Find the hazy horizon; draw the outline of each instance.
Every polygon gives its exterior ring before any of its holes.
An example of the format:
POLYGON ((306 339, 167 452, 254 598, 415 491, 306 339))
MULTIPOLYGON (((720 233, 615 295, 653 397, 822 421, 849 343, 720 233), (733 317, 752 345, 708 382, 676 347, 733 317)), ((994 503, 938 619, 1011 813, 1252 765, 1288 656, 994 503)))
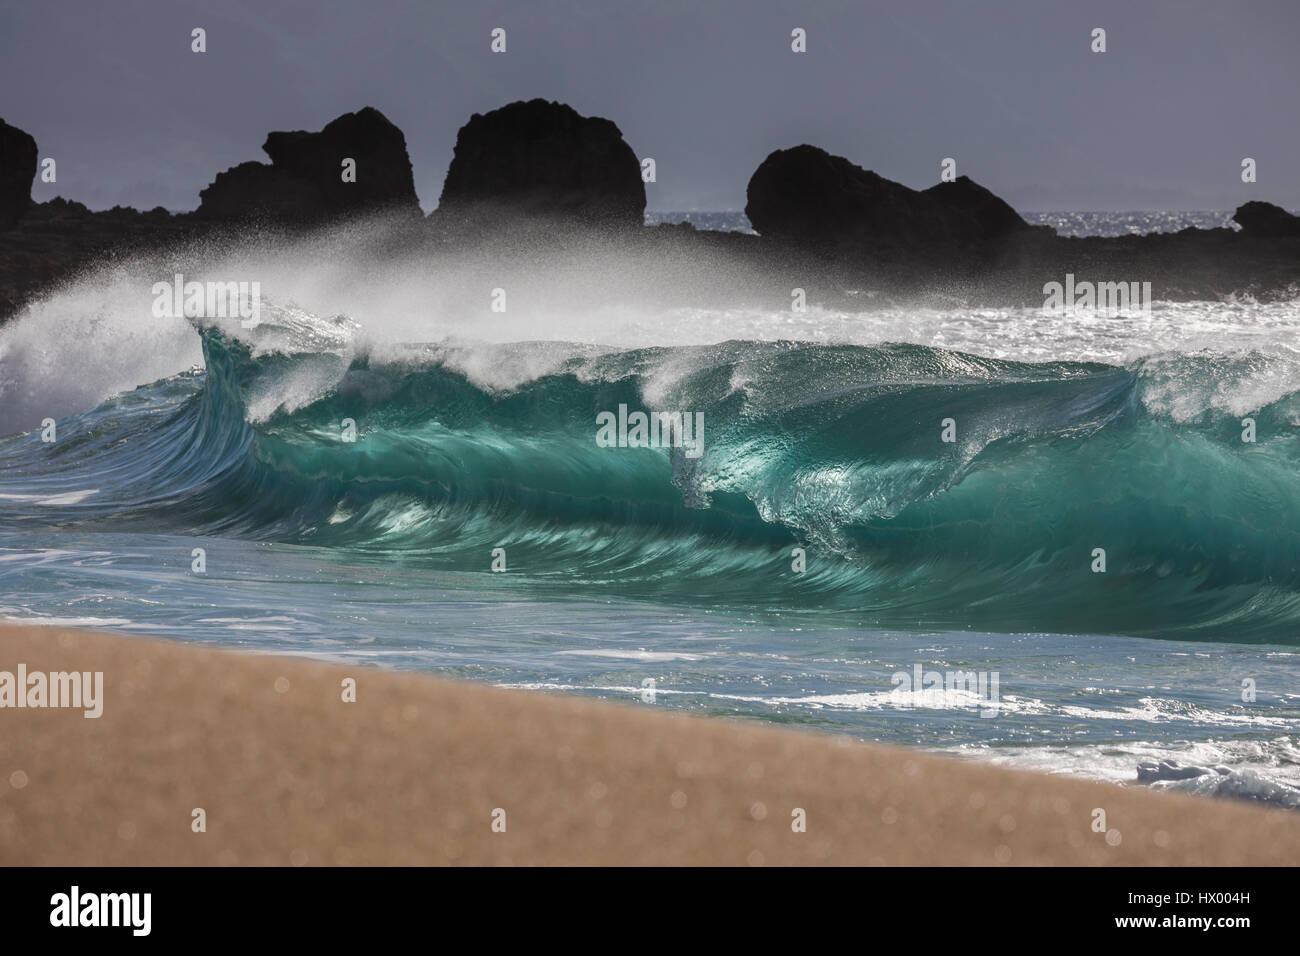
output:
POLYGON ((317 129, 342 113, 374 105, 405 132, 421 207, 435 209, 458 129, 472 114, 537 96, 615 121, 638 156, 656 158, 658 181, 647 186, 648 211, 741 211, 750 174, 772 150, 809 142, 915 189, 935 183, 943 158, 1023 211, 1229 210, 1252 198, 1300 208, 1300 129, 1291 121, 1300 68, 1293 51, 1300 6, 1267 0, 1226 8, 1210 2, 1154 0, 1139 7, 1110 0, 1073 8, 1000 0, 976 7, 940 0, 864 8, 847 2, 796 4, 719 0, 701 9, 673 0, 652 5, 486 2, 470 8, 392 0, 325 8, 299 0, 264 8, 250 0, 131 0, 27 7, 0 0, 0 117, 35 136, 41 156, 58 160, 58 183, 34 183, 38 202, 60 195, 100 210, 116 204, 189 210, 217 173, 248 160, 267 161, 260 146, 270 130, 317 129), (207 53, 190 52, 190 29, 207 30, 207 53), (490 52, 490 30, 507 29, 507 52, 490 52), (1257 160, 1258 182, 1240 182, 1242 158, 1257 160), (791 52, 790 31, 807 30, 807 53, 791 52), (1094 27, 1106 29, 1107 52, 1089 50, 1094 27))

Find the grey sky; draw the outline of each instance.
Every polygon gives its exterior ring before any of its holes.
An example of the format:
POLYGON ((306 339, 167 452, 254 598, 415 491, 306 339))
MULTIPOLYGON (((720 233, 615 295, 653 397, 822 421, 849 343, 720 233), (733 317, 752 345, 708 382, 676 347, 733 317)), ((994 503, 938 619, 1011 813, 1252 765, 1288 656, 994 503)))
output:
POLYGON ((1292 0, 1091 0, 1087 3, 911 0, 784 3, 736 0, 610 0, 606 2, 389 0, 111 0, 0 0, 0 116, 35 135, 41 155, 57 158, 58 183, 35 185, 37 200, 61 194, 100 209, 117 203, 189 209, 217 172, 248 159, 266 160, 259 147, 272 129, 318 129, 338 114, 373 104, 405 132, 425 211, 435 207, 458 128, 470 114, 539 95, 615 121, 637 153, 657 161, 658 182, 647 187, 651 210, 743 208, 748 178, 768 151, 810 142, 915 188, 936 182, 943 157, 1021 209, 1230 208, 1251 198, 1300 207, 1300 125, 1295 122, 1300 79, 1300 4, 1292 0), (488 33, 499 25, 508 31, 508 53, 491 54, 488 33), (1246 155, 1258 160, 1258 184, 1240 183, 1240 162, 1246 155), (207 29, 208 53, 190 53, 190 29, 207 29), (807 29, 808 53, 790 52, 790 30, 807 29), (1090 53, 1090 31, 1106 28, 1108 52, 1090 53))

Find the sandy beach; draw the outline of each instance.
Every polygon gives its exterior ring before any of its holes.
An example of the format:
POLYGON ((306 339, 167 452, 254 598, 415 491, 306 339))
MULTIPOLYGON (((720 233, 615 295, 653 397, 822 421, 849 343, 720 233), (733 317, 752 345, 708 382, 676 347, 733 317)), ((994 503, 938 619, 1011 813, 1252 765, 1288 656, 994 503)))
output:
POLYGON ((9 865, 330 865, 337 864, 672 865, 1224 865, 1293 863, 1300 853, 1300 817, 1287 811, 1018 772, 822 734, 675 713, 635 700, 622 704, 459 683, 433 677, 68 629, 0 627, 0 672, 103 672, 102 716, 68 708, 0 708, 0 862, 9 865), (1092 829, 1097 808, 1106 811, 1107 835, 1092 829))

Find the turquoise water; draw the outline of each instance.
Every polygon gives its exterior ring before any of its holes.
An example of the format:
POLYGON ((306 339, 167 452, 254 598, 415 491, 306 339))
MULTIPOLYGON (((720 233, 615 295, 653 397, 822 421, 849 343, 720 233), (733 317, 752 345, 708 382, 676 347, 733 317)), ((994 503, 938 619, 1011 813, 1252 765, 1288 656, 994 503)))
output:
POLYGON ((213 322, 151 329, 163 357, 122 341, 113 316, 38 326, 33 315, 0 336, 0 388, 10 417, 0 442, 0 616, 405 668, 511 686, 606 696, 634 704, 794 724, 1056 772, 1134 782, 1140 765, 1172 760, 1206 772, 1156 785, 1300 806, 1300 418, 1293 306, 1172 306, 1133 320, 1080 322, 1053 335, 1034 314, 953 312, 878 316, 664 315, 673 345, 638 344, 636 332, 609 330, 612 347, 557 340, 373 344, 358 321, 269 304, 257 329, 213 322), (601 447, 597 416, 621 408, 702 414, 703 447, 601 447), (81 337, 101 353, 80 372, 48 358, 81 337), (193 350, 202 361, 161 378, 146 372, 193 350), (910 683, 917 670, 949 682, 939 690, 910 683), (714 325, 725 322, 743 337, 718 339, 714 325))

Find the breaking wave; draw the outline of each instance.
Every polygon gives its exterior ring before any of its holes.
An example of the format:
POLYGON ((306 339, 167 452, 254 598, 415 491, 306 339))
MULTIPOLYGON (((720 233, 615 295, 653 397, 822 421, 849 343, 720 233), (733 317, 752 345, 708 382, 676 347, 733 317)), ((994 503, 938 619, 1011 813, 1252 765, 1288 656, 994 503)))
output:
POLYGON ((523 587, 612 593, 703 606, 818 608, 874 625, 1113 633, 1239 642, 1297 643, 1300 601, 1300 395, 1281 386, 1266 390, 1257 408, 1241 408, 1242 383, 1297 381, 1293 355, 1200 352, 1148 356, 1128 364, 1008 361, 918 345, 830 345, 774 341, 615 350, 550 343, 363 349, 350 322, 281 309, 254 331, 199 328, 206 368, 144 385, 58 423, 58 442, 42 443, 39 431, 0 439, 0 529, 66 528, 207 534, 381 553, 451 571, 491 574, 492 550, 502 547, 512 580, 523 587), (696 459, 679 448, 599 447, 596 415, 621 407, 703 414, 703 453, 696 459), (1242 441, 1246 416, 1254 420, 1255 442, 1242 441))

